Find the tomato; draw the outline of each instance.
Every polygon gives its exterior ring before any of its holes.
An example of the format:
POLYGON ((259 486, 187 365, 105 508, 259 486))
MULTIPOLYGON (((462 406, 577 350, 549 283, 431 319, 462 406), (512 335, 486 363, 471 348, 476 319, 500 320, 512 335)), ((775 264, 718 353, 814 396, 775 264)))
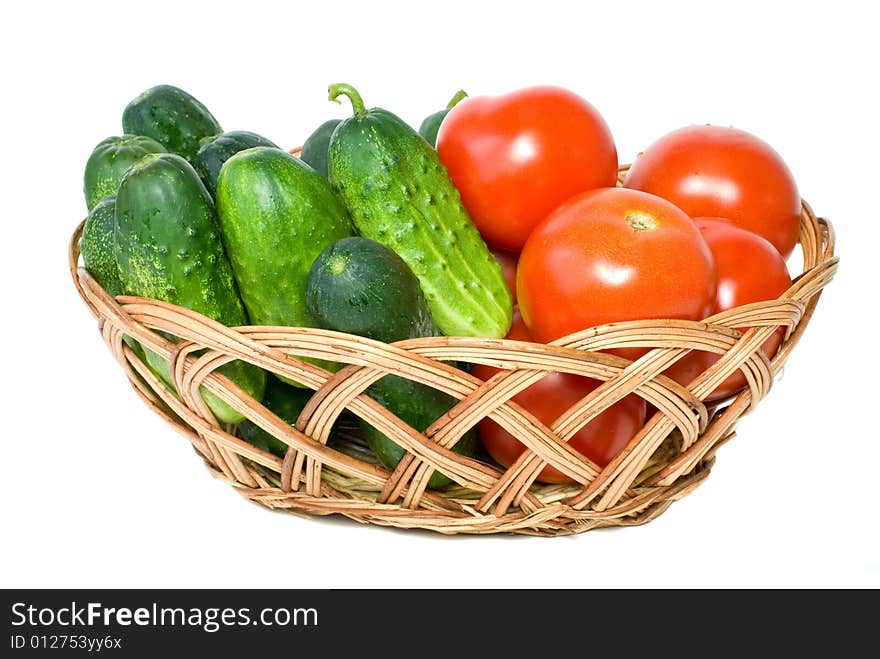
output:
MULTIPOLYGON (((792 282, 784 260, 777 250, 766 240, 755 234, 740 228, 721 218, 696 218, 695 222, 711 250, 717 269, 717 294, 711 314, 745 304, 776 299, 790 287, 792 282)), ((702 351, 691 353, 665 373, 685 386, 704 370, 719 360, 719 355, 702 351)), ((746 379, 740 370, 728 377, 706 400, 714 401, 729 397, 746 387, 746 379)), ((770 336, 761 347, 769 358, 776 353, 784 337, 785 329, 781 328, 770 336)), ((737 328, 744 331, 748 328, 737 328)))
POLYGON ((693 221, 682 211, 668 201, 647 193, 621 188, 606 188, 576 195, 548 216, 531 234, 520 256, 517 272, 518 301, 525 322, 536 341, 547 342, 592 326, 618 321, 664 318, 700 320, 710 312, 715 299, 715 267, 709 249, 693 221))
POLYGON ((692 217, 705 216, 723 217, 771 242, 786 259, 791 254, 799 238, 801 202, 797 186, 788 167, 779 154, 766 143, 750 133, 730 127, 703 125, 683 128, 669 133, 652 144, 636 158, 623 182, 624 187, 650 192, 671 201, 692 217))
POLYGON ((517 304, 516 283, 516 271, 519 254, 496 248, 489 248, 500 265, 507 285, 510 290, 513 297, 513 303, 517 304))
MULTIPOLYGON (((603 468, 628 442, 645 423, 645 401, 632 393, 598 415, 568 440, 572 447, 603 468)), ((546 425, 550 425, 570 407, 600 385, 600 381, 570 374, 550 373, 538 382, 516 395, 513 400, 534 415, 546 425)), ((494 421, 485 418, 478 425, 479 436, 487 452, 500 464, 506 467, 514 463, 525 449, 524 445, 494 421)), ((572 483, 571 479, 551 466, 546 466, 537 477, 539 481, 547 483, 572 483)), ((506 338, 527 341, 532 340, 518 312, 515 312, 512 327, 506 338)), ((472 367, 473 374, 485 380, 500 370, 475 363, 472 367)))
POLYGON ((486 241, 494 246, 518 252, 534 226, 557 206, 576 193, 593 188, 616 185, 617 153, 612 135, 603 118, 591 104, 576 94, 558 87, 540 86, 522 89, 502 96, 469 97, 458 104, 448 113, 439 129, 437 151, 453 182, 460 192, 463 203, 486 241))

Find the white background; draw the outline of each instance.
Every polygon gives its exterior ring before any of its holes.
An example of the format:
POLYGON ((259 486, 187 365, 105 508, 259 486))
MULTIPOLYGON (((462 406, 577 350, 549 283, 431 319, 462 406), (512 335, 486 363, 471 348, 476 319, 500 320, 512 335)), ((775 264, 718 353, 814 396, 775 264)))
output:
POLYGON ((878 524, 877 326, 878 168, 877 40, 867 3, 642 3, 517 2, 349 3, 206 3, 196 8, 180 2, 6 3, 3 8, 0 191, 3 199, 2 407, 0 587, 618 587, 877 587, 880 583, 878 524), (368 106, 385 106, 415 125, 461 87, 473 95, 505 92, 536 83, 561 84, 588 98, 605 116, 624 162, 666 131, 692 123, 732 124, 765 138, 786 158, 807 200, 838 229, 841 270, 822 298, 815 318, 768 398, 739 425, 739 437, 722 448, 708 482, 646 526, 591 532, 570 538, 457 537, 370 527, 328 518, 303 519, 258 508, 209 475, 188 444, 142 405, 107 350, 67 274, 67 238, 83 215, 82 169, 94 143, 121 132, 121 110, 138 92, 160 82, 182 86, 208 105, 226 129, 250 129, 286 146, 298 145, 323 119, 346 116, 349 107, 326 102, 326 85, 341 80, 358 86, 368 106))

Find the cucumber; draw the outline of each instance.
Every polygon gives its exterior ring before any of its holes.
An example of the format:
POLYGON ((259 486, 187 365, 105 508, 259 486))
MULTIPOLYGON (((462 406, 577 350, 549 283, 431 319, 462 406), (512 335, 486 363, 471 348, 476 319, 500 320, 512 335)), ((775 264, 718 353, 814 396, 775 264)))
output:
MULTIPOLYGON (((80 245, 84 266, 97 282, 112 298, 124 293, 123 287, 119 272, 114 246, 116 198, 114 194, 99 201, 88 215, 84 227, 80 245)), ((145 358, 142 346, 129 336, 125 336, 124 340, 144 362, 145 358)))
MULTIPOLYGON (((223 247, 213 203, 210 196, 192 166, 178 154, 168 153, 145 155, 127 171, 120 184, 116 201, 116 227, 114 243, 121 281, 127 294, 161 300, 193 310, 228 326, 248 325, 248 318, 237 291, 231 268, 223 247)), ((257 400, 263 396, 266 372, 250 364, 234 360, 218 370, 257 400)), ((204 388, 202 394, 208 406, 220 422, 235 423, 245 418, 204 388)), ((146 351, 148 364, 171 387, 168 362, 150 351, 146 351)))
POLYGON ((318 326, 363 336, 385 342, 391 342, 406 338, 438 335, 439 331, 433 322, 418 281, 403 260, 394 252, 380 243, 361 237, 349 237, 337 241, 325 248, 314 262, 308 275, 306 300, 309 313, 318 326))
POLYGON ((331 135, 336 127, 341 121, 340 119, 331 119, 321 124, 306 140, 303 145, 300 158, 321 174, 324 178, 328 178, 328 149, 331 135))
POLYGON ((178 154, 189 160, 193 158, 198 150, 202 139, 223 132, 221 126, 207 108, 199 101, 187 92, 172 85, 158 85, 143 92, 130 102, 123 111, 122 119, 123 131, 129 134, 142 135, 152 138, 164 146, 167 150, 178 154))
POLYGON ((109 136, 94 147, 86 164, 84 174, 84 194, 88 210, 91 211, 100 200, 109 195, 115 195, 121 178, 131 165, 144 155, 151 153, 159 153, 167 151, 161 144, 148 137, 136 135, 109 136))
MULTIPOLYGON (((346 209, 327 181, 309 166, 290 154, 276 148, 257 147, 236 153, 221 168, 217 188, 217 207, 222 235, 243 302, 253 324, 302 327, 314 326, 306 305, 306 284, 310 266, 325 247, 338 239, 352 235, 351 223, 346 209)), ((327 369, 331 365, 311 360, 327 369)))
MULTIPOLYGON (((313 392, 290 386, 273 377, 269 376, 262 404, 268 409, 290 425, 294 425, 303 409, 308 402, 313 392)), ((252 444, 258 448, 282 457, 286 454, 288 446, 284 443, 246 418, 237 425, 236 432, 238 437, 252 444)))
POLYGON ((348 208, 358 232, 387 246, 400 255, 419 280, 435 323, 443 334, 497 338, 505 336, 511 324, 512 300, 500 267, 476 229, 436 152, 420 135, 397 116, 381 108, 366 110, 359 94, 349 85, 337 84, 330 87, 331 101, 344 94, 351 100, 355 115, 341 122, 333 132, 329 150, 329 177, 348 208))
MULTIPOLYGON (((327 247, 317 258, 309 273, 307 295, 309 310, 317 324, 325 328, 357 334, 377 340, 389 342, 437 334, 417 278, 396 253, 377 242, 361 237, 353 237, 340 240, 327 247)), ((367 389, 367 394, 416 430, 422 432, 456 403, 454 398, 431 387, 392 375, 386 375, 367 389)), ((393 471, 407 451, 365 421, 359 420, 362 434, 379 461, 393 471)), ((476 449, 476 433, 471 429, 452 449, 463 455, 472 456, 476 449)), ((435 471, 429 480, 429 488, 440 488, 452 482, 446 475, 435 471)))
POLYGON ((220 170, 225 161, 238 152, 250 148, 260 146, 279 148, 276 144, 258 134, 246 131, 231 131, 202 139, 199 149, 192 161, 193 165, 212 197, 216 197, 216 185, 220 170))
POLYGON ((452 98, 444 109, 433 113, 427 116, 422 122, 418 131, 432 147, 436 147, 436 142, 439 128, 443 120, 452 108, 462 100, 467 97, 467 93, 463 90, 459 90, 452 98))
POLYGON ((114 248, 116 193, 112 195, 104 197, 90 212, 84 225, 80 248, 85 268, 97 282, 112 298, 124 293, 114 248))

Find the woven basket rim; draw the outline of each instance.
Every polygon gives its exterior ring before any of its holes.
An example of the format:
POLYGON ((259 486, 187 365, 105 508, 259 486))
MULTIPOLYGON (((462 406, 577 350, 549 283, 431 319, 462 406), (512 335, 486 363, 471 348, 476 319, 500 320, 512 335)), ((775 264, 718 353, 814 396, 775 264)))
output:
POLYGON ((803 253, 803 268, 788 291, 775 300, 737 307, 700 321, 658 320, 631 321, 589 328, 547 344, 495 339, 432 337, 387 344, 352 335, 313 328, 250 326, 229 328, 189 310, 160 301, 130 296, 110 297, 80 265, 79 242, 85 219, 69 239, 69 266, 76 290, 98 322, 103 338, 143 401, 193 444, 213 475, 229 483, 253 502, 299 514, 339 514, 364 522, 446 533, 516 533, 559 536, 603 527, 645 524, 706 479, 718 448, 735 434, 735 423, 764 397, 808 325, 824 286, 832 280, 838 265, 833 227, 803 200, 799 243, 803 253), (658 410, 640 434, 603 470, 567 445, 566 439, 602 410, 629 393, 642 396, 658 410), (361 392, 387 372, 435 386, 461 400, 456 408, 419 434, 361 392), (215 370, 233 358, 297 380, 317 391, 294 428, 289 426, 215 370), (601 379, 604 383, 548 428, 509 398, 554 370, 601 379), (326 445, 334 421, 346 410, 362 417, 407 449, 408 454, 393 473, 326 445), (522 459, 508 470, 457 455, 450 449, 468 428, 487 415, 503 425, 528 447, 522 459), (215 421, 197 393, 202 385, 290 447, 283 460, 248 444, 215 421), (662 371, 692 348, 717 352, 722 358, 687 388, 661 375, 662 371), (172 395, 121 339, 125 333, 170 360, 180 398, 172 395), (732 399, 709 405, 701 400, 732 372, 742 368, 749 386, 732 399), (470 361, 512 369, 486 383, 448 365, 447 361, 470 361), (541 486, 533 480, 544 464, 551 464, 577 482, 571 486, 541 486), (334 375, 287 355, 286 351, 350 364, 334 375), (624 345, 653 348, 637 363, 596 351, 624 345), (778 327, 786 327, 786 339, 772 360, 759 347, 778 327), (445 491, 428 490, 426 484, 435 467, 458 483, 445 491), (185 339, 171 344, 160 331, 185 339), (742 334, 735 327, 753 327, 742 334), (662 448, 674 437, 673 448, 662 448))

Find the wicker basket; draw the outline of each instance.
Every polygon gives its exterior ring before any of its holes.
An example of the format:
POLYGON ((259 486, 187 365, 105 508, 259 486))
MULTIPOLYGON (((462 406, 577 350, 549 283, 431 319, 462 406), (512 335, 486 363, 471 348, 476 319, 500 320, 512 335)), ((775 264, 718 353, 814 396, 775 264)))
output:
POLYGON ((195 312, 156 300, 122 296, 112 299, 79 264, 80 223, 69 244, 70 269, 77 290, 97 321, 104 340, 145 403, 190 441, 213 475, 233 485, 244 497, 274 509, 317 515, 340 514, 361 522, 455 534, 517 533, 547 536, 573 534, 600 527, 638 525, 649 521, 696 488, 708 476, 717 448, 734 436, 735 423, 762 399, 806 328, 823 289, 837 271, 833 228, 803 203, 800 234, 804 270, 780 299, 731 309, 701 322, 658 320, 617 323, 586 330, 546 345, 503 340, 446 337, 409 340, 390 345, 348 334, 309 328, 251 326, 230 329, 195 312), (631 392, 641 396, 658 411, 611 463, 601 470, 565 442, 594 416, 631 392), (415 431, 361 392, 388 372, 432 386, 461 401, 422 434, 415 431), (236 358, 307 385, 317 391, 292 428, 214 370, 236 358), (547 427, 509 399, 553 370, 601 379, 604 383, 547 427), (528 447, 509 469, 459 455, 450 450, 464 433, 485 417, 491 417, 528 447), (202 385, 289 446, 284 460, 242 441, 214 419, 197 392, 202 385), (371 423, 409 452, 392 473, 378 466, 355 432, 328 446, 331 426, 347 410, 371 423), (697 347, 723 356, 686 388, 659 374, 697 347), (128 334, 169 360, 179 399, 164 386, 121 339, 128 334), (738 368, 744 372, 749 387, 731 400, 709 405, 701 401, 738 368), (484 382, 448 364, 453 361, 482 363, 509 369, 484 382), (576 481, 577 485, 541 485, 534 480, 547 463, 576 481), (786 327, 786 339, 771 361, 759 348, 778 327, 786 327), (598 351, 616 347, 653 348, 635 363, 598 351), (349 364, 334 375, 289 353, 349 364), (435 468, 456 482, 441 491, 425 487, 435 468), (159 331, 181 337, 181 343, 169 343, 159 331), (753 328, 741 334, 733 327, 753 328))

